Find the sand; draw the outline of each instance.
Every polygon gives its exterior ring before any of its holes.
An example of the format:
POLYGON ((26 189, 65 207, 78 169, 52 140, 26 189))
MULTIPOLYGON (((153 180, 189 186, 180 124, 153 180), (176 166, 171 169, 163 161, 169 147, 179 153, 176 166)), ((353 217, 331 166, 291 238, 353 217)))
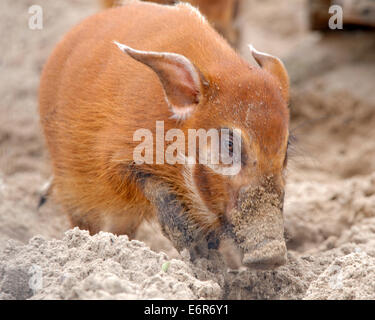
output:
POLYGON ((76 228, 67 232, 62 240, 56 240, 48 241, 42 237, 38 236, 31 239, 28 245, 20 246, 9 244, 0 263, 1 284, 2 298, 22 299, 26 298, 37 299, 184 299, 218 299, 221 294, 221 287, 214 281, 201 281, 196 278, 187 264, 180 260, 169 259, 165 253, 157 253, 151 250, 142 242, 135 240, 129 241, 126 235, 118 237, 111 234, 102 232, 92 237, 87 232, 76 228))
POLYGON ((303 12, 305 0, 295 0, 275 2, 255 0, 244 1, 237 23, 242 31, 239 50, 244 57, 251 60, 246 45, 251 42, 256 48, 279 56, 284 60, 291 77, 291 128, 295 138, 291 147, 284 212, 288 254, 287 264, 273 271, 227 270, 219 256, 212 256, 210 260, 199 259, 193 265, 185 251, 181 256, 161 234, 157 224, 144 224, 133 241, 106 233, 89 236, 87 232, 69 228, 68 220, 57 204, 50 201, 42 209, 37 209, 39 191, 50 175, 49 159, 39 127, 37 109, 37 92, 41 68, 53 47, 63 34, 83 18, 99 10, 94 0, 78 0, 66 2, 44 0, 39 2, 44 9, 44 30, 29 30, 27 26, 28 10, 33 1, 22 0, 18 1, 5 0, 0 2, 1 45, 0 106, 0 299, 7 299, 260 299, 375 299, 375 89, 375 33, 356 31, 323 35, 307 30, 303 12))

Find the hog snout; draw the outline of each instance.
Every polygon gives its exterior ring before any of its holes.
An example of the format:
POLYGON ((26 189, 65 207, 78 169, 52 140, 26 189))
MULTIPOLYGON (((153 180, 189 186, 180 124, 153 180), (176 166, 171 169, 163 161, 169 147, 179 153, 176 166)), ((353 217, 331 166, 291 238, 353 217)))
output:
POLYGON ((257 269, 268 269, 278 267, 286 262, 286 255, 287 251, 284 236, 283 209, 283 192, 275 192, 275 188, 260 186, 258 187, 248 188, 241 191, 235 208, 231 210, 230 217, 230 221, 233 227, 232 232, 232 236, 242 252, 242 263, 246 266, 257 269))
POLYGON ((253 269, 272 269, 285 264, 287 259, 286 256, 287 249, 284 241, 274 240, 264 240, 262 244, 257 246, 259 247, 249 253, 245 253, 242 262, 244 265, 253 269))

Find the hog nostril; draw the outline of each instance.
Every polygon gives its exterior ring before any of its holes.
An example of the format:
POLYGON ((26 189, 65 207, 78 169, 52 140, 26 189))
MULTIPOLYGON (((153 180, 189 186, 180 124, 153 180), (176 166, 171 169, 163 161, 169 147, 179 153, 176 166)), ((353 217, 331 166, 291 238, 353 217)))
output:
POLYGON ((256 249, 249 253, 245 253, 243 260, 243 264, 250 268, 257 269, 272 269, 282 265, 286 263, 287 259, 286 254, 286 249, 285 242, 274 240, 270 241, 264 241, 260 247, 256 249))
POLYGON ((255 257, 249 256, 245 254, 243 261, 244 265, 250 268, 257 269, 272 269, 280 266, 285 264, 287 259, 285 254, 275 255, 276 256, 262 257, 255 257))

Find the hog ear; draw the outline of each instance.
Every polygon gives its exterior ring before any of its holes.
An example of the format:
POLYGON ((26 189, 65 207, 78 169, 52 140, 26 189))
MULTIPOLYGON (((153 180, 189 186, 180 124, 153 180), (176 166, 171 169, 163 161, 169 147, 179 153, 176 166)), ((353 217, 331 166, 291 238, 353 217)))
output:
POLYGON ((289 79, 288 74, 284 65, 282 61, 278 58, 269 54, 258 51, 250 44, 249 47, 253 57, 260 66, 265 70, 274 76, 279 81, 284 99, 289 102, 289 79))
POLYGON ((191 61, 182 55, 173 53, 145 51, 136 50, 125 45, 114 41, 115 44, 124 52, 136 60, 143 63, 152 69, 158 76, 162 84, 165 94, 167 102, 173 114, 172 117, 176 119, 183 120, 190 116, 196 105, 198 105, 202 97, 203 85, 203 79, 201 74, 191 61))

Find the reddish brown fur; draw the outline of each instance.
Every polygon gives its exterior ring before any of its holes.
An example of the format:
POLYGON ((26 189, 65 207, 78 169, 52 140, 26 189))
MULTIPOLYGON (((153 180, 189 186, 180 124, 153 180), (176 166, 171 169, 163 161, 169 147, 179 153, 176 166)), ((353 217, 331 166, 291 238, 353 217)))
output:
MULTIPOLYGON (((165 130, 179 128, 186 132, 188 128, 205 129, 236 126, 244 132, 245 148, 250 158, 247 166, 235 177, 220 176, 199 165, 194 168, 194 178, 200 187, 199 192, 204 204, 218 218, 231 206, 240 187, 257 183, 266 175, 272 175, 278 179, 278 186, 283 187, 282 174, 288 136, 288 112, 287 103, 283 98, 278 79, 260 68, 251 66, 239 56, 220 35, 185 5, 170 7, 144 3, 135 3, 118 8, 103 11, 87 19, 68 33, 55 49, 43 71, 40 88, 40 116, 54 168, 54 194, 70 215, 72 223, 93 233, 103 230, 133 236, 137 227, 144 218, 152 218, 155 210, 142 193, 137 182, 137 169, 132 164, 133 147, 137 144, 132 140, 134 131, 140 128, 147 128, 154 131, 156 120, 164 120, 165 130), (113 39, 140 50, 172 52, 184 55, 199 69, 209 83, 198 106, 186 121, 177 121, 170 118, 171 113, 166 103, 159 79, 151 69, 126 55, 113 44, 113 39)), ((191 217, 204 229, 216 228, 220 219, 207 221, 200 210, 196 210, 195 199, 184 178, 184 165, 142 165, 142 171, 151 173, 172 185, 174 189, 190 210, 191 217)))

